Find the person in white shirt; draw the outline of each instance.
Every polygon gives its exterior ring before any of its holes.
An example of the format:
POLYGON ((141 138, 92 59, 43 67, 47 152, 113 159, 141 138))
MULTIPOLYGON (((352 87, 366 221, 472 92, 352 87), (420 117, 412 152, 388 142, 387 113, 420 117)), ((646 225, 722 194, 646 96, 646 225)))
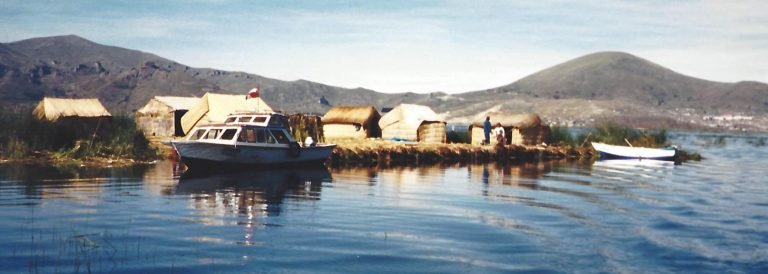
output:
POLYGON ((505 131, 501 123, 497 123, 496 127, 493 130, 493 134, 496 136, 497 142, 500 145, 505 145, 506 143, 506 138, 505 131))

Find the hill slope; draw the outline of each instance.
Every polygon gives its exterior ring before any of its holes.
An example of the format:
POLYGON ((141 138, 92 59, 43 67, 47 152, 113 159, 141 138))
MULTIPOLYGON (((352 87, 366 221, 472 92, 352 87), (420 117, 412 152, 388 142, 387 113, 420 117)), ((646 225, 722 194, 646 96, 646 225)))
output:
POLYGON ((98 97, 112 112, 130 112, 140 107, 154 95, 199 96, 208 91, 237 94, 242 94, 256 86, 261 87, 263 100, 276 108, 289 111, 324 112, 331 106, 319 102, 322 97, 331 104, 363 104, 381 107, 400 102, 403 94, 384 94, 364 89, 346 89, 303 80, 293 81, 283 81, 241 72, 233 72, 202 68, 194 68, 148 53, 116 47, 100 45, 74 35, 36 38, 0 45, 0 101, 27 103, 37 101, 44 96, 71 97, 98 97))
POLYGON ((428 105, 453 122, 466 122, 486 111, 503 109, 518 112, 537 112, 548 122, 578 125, 588 125, 599 119, 620 119, 633 126, 652 127, 679 127, 701 126, 704 115, 743 114, 758 117, 747 127, 768 129, 765 115, 768 111, 768 85, 756 82, 723 83, 704 80, 683 75, 641 58, 623 52, 601 52, 583 56, 538 72, 505 86, 460 94, 429 93, 423 94, 412 93, 386 94, 362 88, 347 89, 304 80, 282 81, 253 74, 204 68, 193 68, 149 53, 98 44, 73 35, 29 39, 0 45, 0 104, 33 104, 45 96, 68 97, 97 97, 114 113, 129 113, 145 104, 153 96, 200 96, 208 91, 236 94, 243 94, 254 86, 260 86, 264 100, 274 108, 288 112, 306 112, 323 113, 334 105, 375 105, 378 109, 395 106, 402 102, 428 105))
POLYGON ((707 114, 712 115, 735 113, 758 115, 768 112, 768 85, 756 82, 723 83, 704 80, 683 75, 641 58, 623 52, 599 52, 577 58, 532 74, 508 85, 486 90, 462 94, 463 103, 445 107, 458 113, 457 117, 473 111, 469 109, 495 108, 537 112, 554 121, 567 121, 588 124, 596 119, 628 118, 627 122, 640 126, 659 127, 653 123, 663 122, 675 127, 683 126, 670 121, 689 122, 690 118, 680 116, 694 116, 698 119, 707 114), (649 121, 641 124, 631 119, 649 121))

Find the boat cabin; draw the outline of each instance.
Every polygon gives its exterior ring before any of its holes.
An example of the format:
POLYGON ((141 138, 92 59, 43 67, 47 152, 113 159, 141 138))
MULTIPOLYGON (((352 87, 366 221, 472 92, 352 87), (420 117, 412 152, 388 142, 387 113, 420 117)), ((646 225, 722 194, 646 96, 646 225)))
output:
POLYGON ((226 144, 246 144, 279 145, 289 144, 295 142, 293 137, 288 130, 287 121, 287 117, 280 114, 264 114, 242 113, 229 114, 224 123, 202 125, 196 128, 189 134, 187 140, 226 144))

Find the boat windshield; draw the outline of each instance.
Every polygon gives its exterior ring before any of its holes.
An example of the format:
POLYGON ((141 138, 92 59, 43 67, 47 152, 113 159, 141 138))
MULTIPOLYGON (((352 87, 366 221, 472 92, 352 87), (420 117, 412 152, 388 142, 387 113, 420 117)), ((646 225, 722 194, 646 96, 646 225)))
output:
POLYGON ((194 132, 189 135, 189 140, 197 140, 203 137, 205 133, 206 130, 204 129, 196 129, 194 132))
POLYGON ((244 127, 241 131, 238 137, 238 142, 257 143, 273 143, 271 144, 277 143, 276 139, 270 132, 263 128, 255 127, 244 127))
POLYGON ((269 126, 274 127, 274 126, 285 127, 285 126, 287 123, 285 117, 277 115, 273 115, 270 120, 269 122, 269 126))
POLYGON ((272 134, 276 139, 278 143, 282 144, 286 144, 290 142, 289 138, 288 138, 283 130, 279 129, 271 129, 270 131, 272 134))
POLYGON ((226 129, 222 134, 220 138, 223 140, 232 140, 234 137, 237 131, 237 129, 226 129))
POLYGON ((207 133, 203 138, 204 139, 216 139, 219 134, 222 130, 223 129, 209 129, 207 133))

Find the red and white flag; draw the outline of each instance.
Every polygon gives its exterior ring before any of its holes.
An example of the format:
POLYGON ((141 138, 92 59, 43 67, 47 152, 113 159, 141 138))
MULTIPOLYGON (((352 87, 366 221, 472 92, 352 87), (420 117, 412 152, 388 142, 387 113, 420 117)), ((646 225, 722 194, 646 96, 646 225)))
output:
POLYGON ((248 92, 248 94, 247 98, 258 98, 259 96, 259 89, 260 88, 256 87, 252 89, 248 92))

